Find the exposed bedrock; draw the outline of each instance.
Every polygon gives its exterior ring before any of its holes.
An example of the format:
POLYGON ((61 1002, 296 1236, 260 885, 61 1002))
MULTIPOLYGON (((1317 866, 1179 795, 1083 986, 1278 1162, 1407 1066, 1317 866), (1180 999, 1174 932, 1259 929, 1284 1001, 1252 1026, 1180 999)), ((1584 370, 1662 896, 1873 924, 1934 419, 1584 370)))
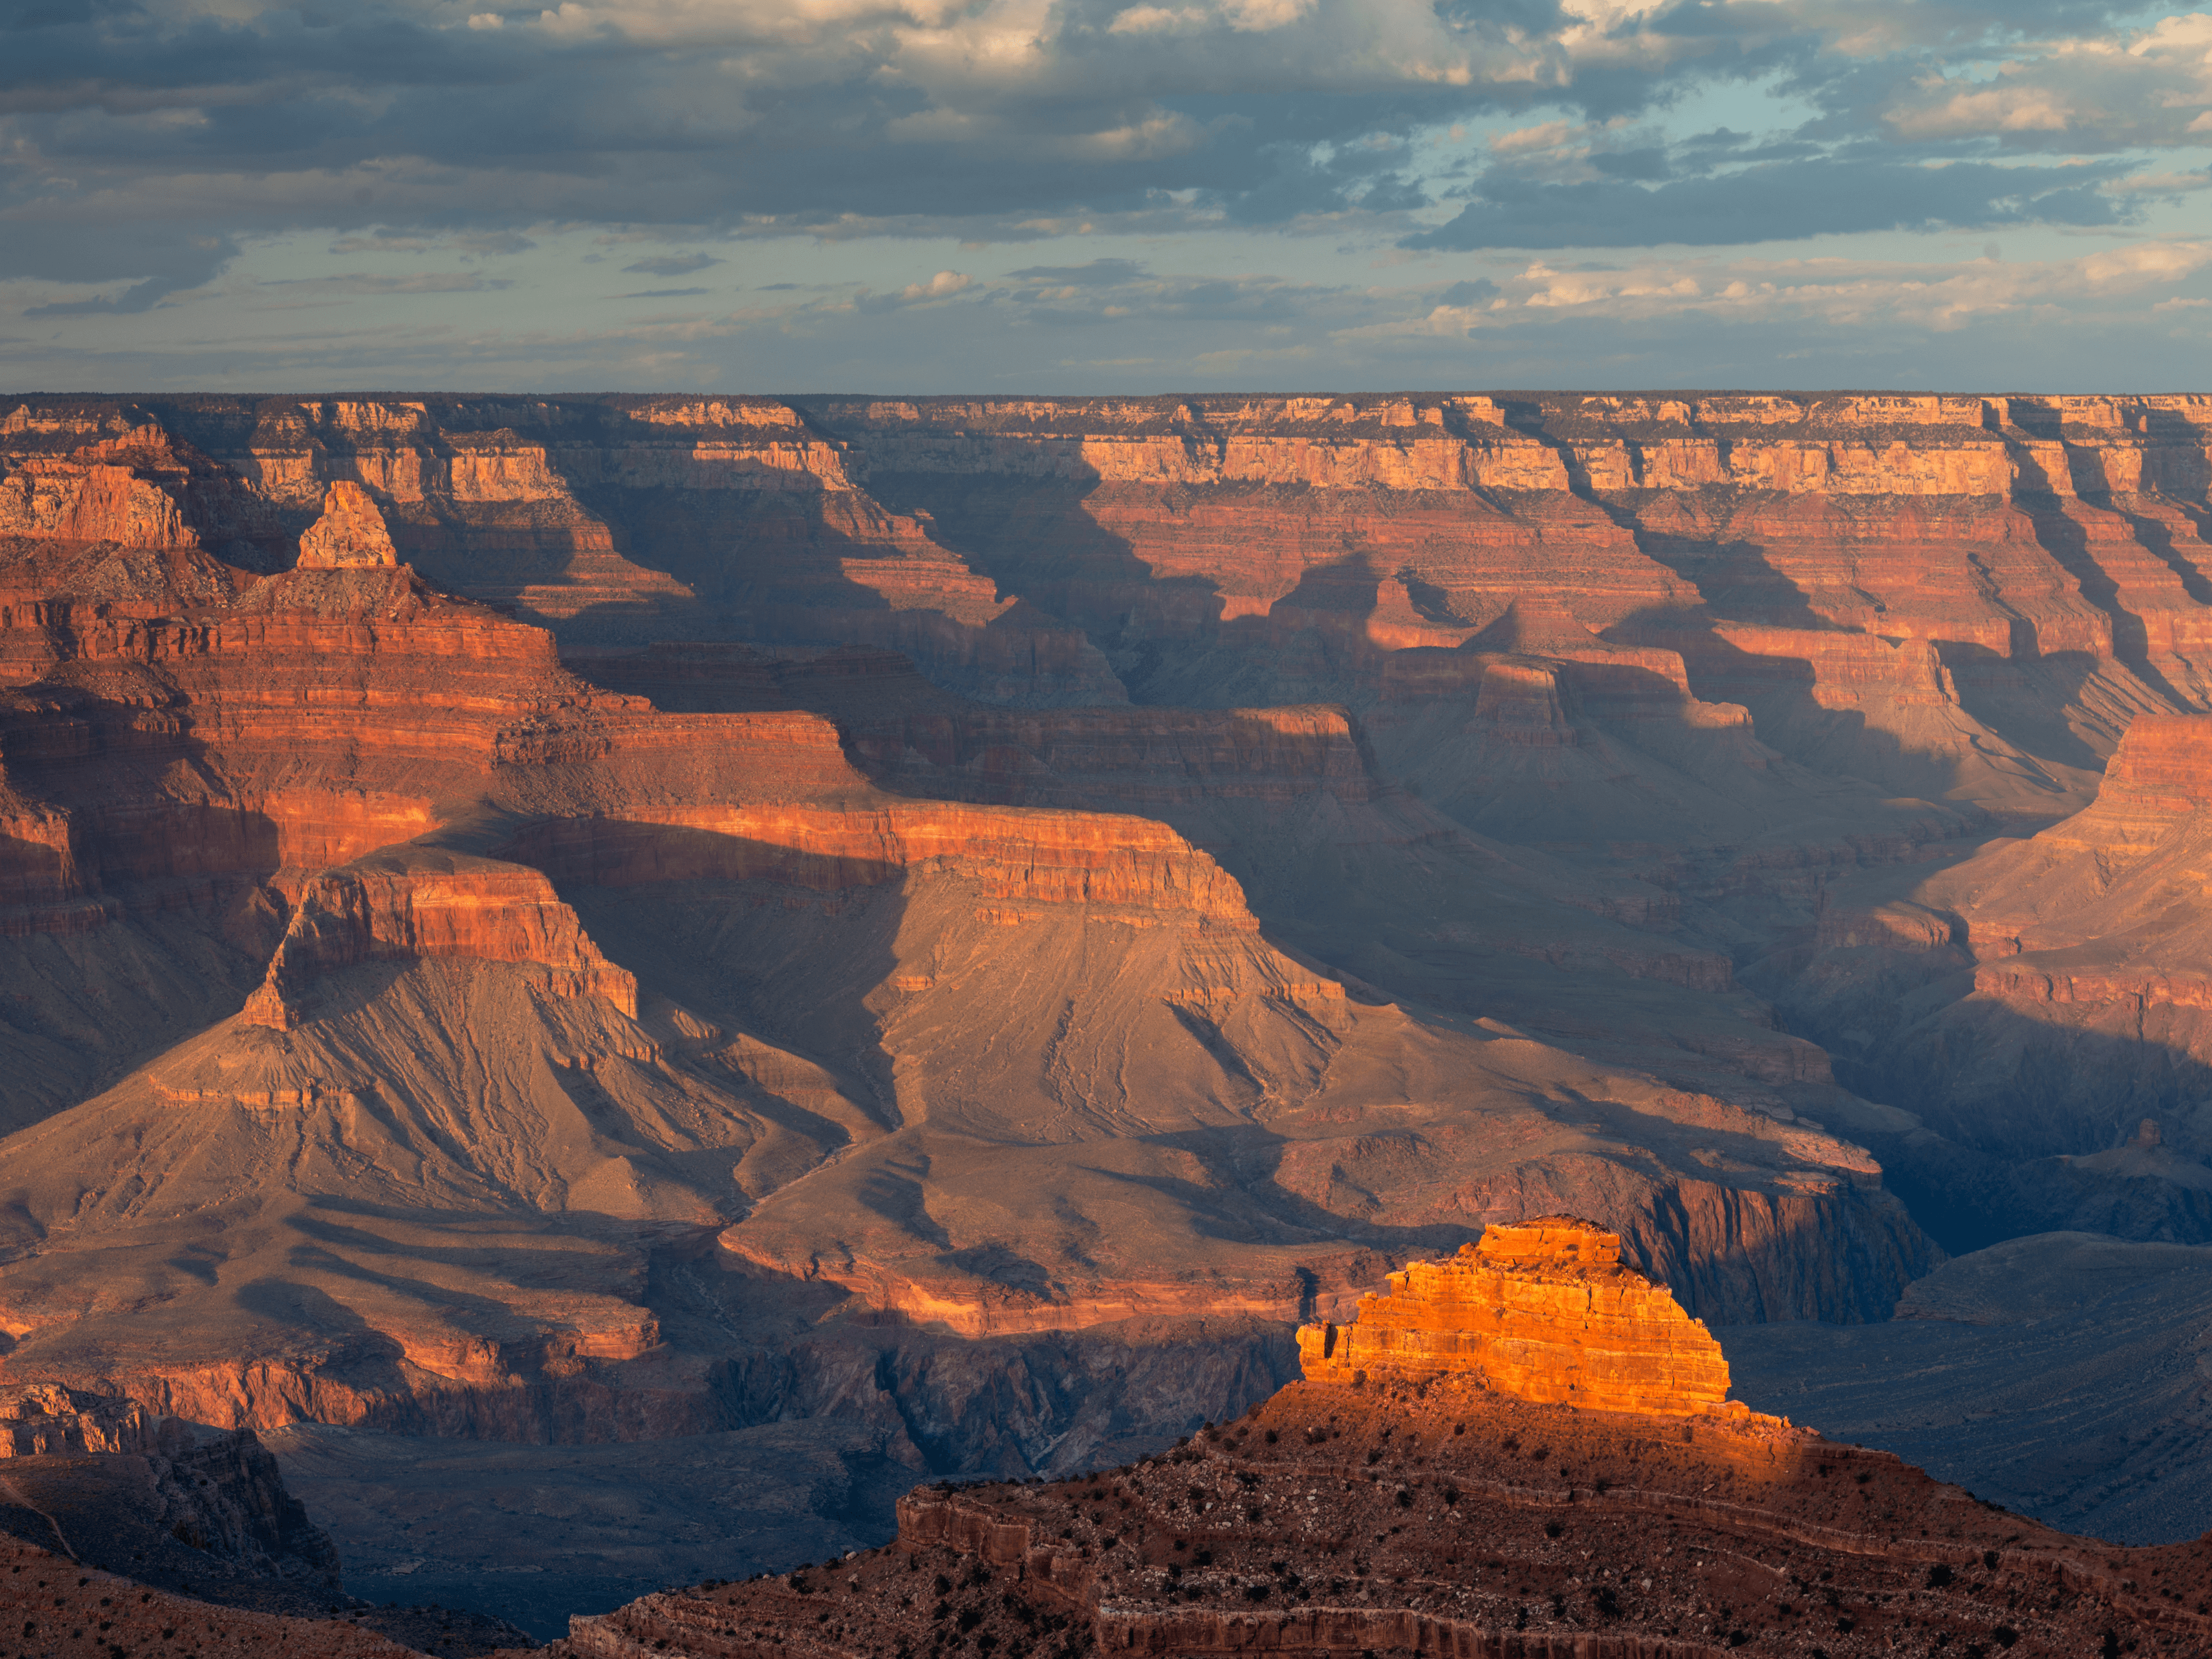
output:
MULTIPOLYGON (((1781 658, 1767 714, 1790 753, 1850 755, 1863 774, 2046 816, 2079 794, 2129 712, 2195 697, 2207 413, 2201 399, 1466 398, 1023 401, 775 399, 72 400, 22 410, 9 436, 21 534, 53 539, 123 434, 169 434, 295 538, 321 517, 334 484, 361 488, 400 553, 444 586, 517 605, 575 640, 679 636, 866 642, 906 650, 958 689, 1013 702, 1119 701, 1109 656, 1148 701, 1280 702, 1348 696, 1385 671, 1395 651, 1462 647, 1520 599, 1553 593, 1619 647, 1781 658), (1932 641, 1952 665, 1948 702, 1933 704, 1913 652, 1874 678, 1783 638, 1724 639, 1717 621, 1875 641, 1932 641)), ((182 512, 196 498, 176 469, 147 464, 131 478, 182 512)))
POLYGON ((1620 1264, 1621 1238, 1575 1218, 1554 1215, 1487 1228, 1481 1240, 1446 1261, 1414 1261, 1390 1277, 1384 1292, 1364 1296, 1352 1321, 1303 1327, 1299 1333, 1301 1370, 1311 1380, 1364 1382, 1459 1373, 1519 1397, 1595 1410, 1686 1416, 1715 1412, 1724 1403, 1729 1385, 1728 1363, 1702 1324, 1686 1316, 1667 1287, 1620 1264))

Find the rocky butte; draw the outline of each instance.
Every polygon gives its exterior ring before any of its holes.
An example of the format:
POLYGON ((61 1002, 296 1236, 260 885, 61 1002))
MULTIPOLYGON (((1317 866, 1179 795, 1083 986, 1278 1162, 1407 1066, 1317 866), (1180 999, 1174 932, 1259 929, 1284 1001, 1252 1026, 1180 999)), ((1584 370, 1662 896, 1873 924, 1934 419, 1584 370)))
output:
POLYGON ((1298 1334, 1302 1371, 1308 1381, 1377 1382, 1390 1375, 1424 1378, 1442 1372, 1465 1374, 1492 1388, 1532 1401, 1644 1414, 1689 1414, 1721 1410, 1729 1386, 1726 1359, 1702 1323, 1686 1316, 1666 1287, 1620 1264, 1619 1237, 1570 1217, 1493 1224, 1451 1261, 1413 1262, 1389 1276, 1387 1293, 1362 1297, 1352 1322, 1304 1327, 1298 1334))
MULTIPOLYGON (((530 1555, 611 1605, 653 1583, 876 1542, 914 1479, 1057 1474, 1127 1458, 1273 1394, 1293 1372, 1295 1323, 1381 1334, 1366 1289, 1527 1214, 1589 1214, 1621 1241, 1581 1294, 1648 1277, 1711 1327, 1883 1321, 1941 1259, 2069 1228, 2189 1247, 2212 1243, 2212 1057, 2202 1024, 2202 726, 2212 718, 2212 401, 2198 397, 1490 393, 1088 399, 478 396, 0 398, 0 1378, 268 1436, 369 1574, 474 1595, 530 1555), (695 1480, 696 1516, 551 1535, 453 1521, 527 1471, 592 1466, 603 1491, 695 1480), (721 1468, 750 1471, 744 1516, 711 1501, 721 1468)), ((1585 1352, 1591 1387, 1688 1387, 1692 1373, 1617 1374, 1585 1352)))
POLYGON ((922 1487, 901 1502, 894 1543, 778 1576, 668 1591, 576 1626, 556 1653, 603 1659, 660 1654, 707 1659, 878 1659, 961 1654, 1438 1653, 1478 1659, 1693 1659, 1737 1650, 1796 1655, 2199 1653, 2212 1638, 2212 1541, 2126 1551, 2044 1528, 1898 1462, 1724 1401, 1729 1370, 1716 1345, 1661 1287, 1618 1264, 1619 1237, 1571 1217, 1488 1230, 1479 1249, 1452 1261, 1413 1264, 1348 1322, 1301 1332, 1306 1357, 1340 1346, 1364 1367, 1328 1358, 1230 1426, 1207 1425, 1162 1454, 1073 1480, 922 1487))

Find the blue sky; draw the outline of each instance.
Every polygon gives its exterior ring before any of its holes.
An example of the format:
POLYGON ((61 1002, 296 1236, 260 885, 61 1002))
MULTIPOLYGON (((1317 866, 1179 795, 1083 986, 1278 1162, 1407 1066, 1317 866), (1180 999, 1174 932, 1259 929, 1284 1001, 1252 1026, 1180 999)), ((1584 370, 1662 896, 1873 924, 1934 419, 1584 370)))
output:
POLYGON ((1176 389, 1626 386, 2202 390, 2212 385, 2212 15, 2047 0, 564 0, 552 8, 486 0, 8 0, 0 6, 0 386, 19 390, 448 388, 1130 392, 1176 389))

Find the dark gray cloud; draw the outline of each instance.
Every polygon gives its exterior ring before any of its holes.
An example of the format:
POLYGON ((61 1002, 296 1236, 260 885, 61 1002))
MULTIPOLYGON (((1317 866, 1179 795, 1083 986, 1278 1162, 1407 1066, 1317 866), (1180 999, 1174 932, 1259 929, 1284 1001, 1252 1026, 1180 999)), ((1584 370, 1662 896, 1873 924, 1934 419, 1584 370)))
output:
POLYGON ((121 294, 31 307, 25 315, 133 314, 149 311, 174 293, 198 287, 219 273, 240 252, 238 242, 224 228, 104 222, 97 214, 42 215, 31 211, 0 231, 0 276, 25 276, 70 283, 102 283, 122 277, 137 277, 121 294))
POLYGON ((702 253, 694 253, 656 256, 639 260, 621 267, 624 272, 666 276, 675 276, 686 275, 724 263, 720 258, 702 253))
POLYGON ((1446 225, 1403 238, 1405 246, 1424 249, 1638 247, 1668 245, 1722 246, 1866 231, 1977 228, 2035 223, 2103 228, 2121 222, 2124 206, 2100 187, 2128 170, 2120 163, 2084 167, 2006 167, 1966 162, 1932 167, 1881 157, 1838 157, 1779 161, 1644 186, 1635 179, 1667 177, 1666 161, 1655 152, 1638 151, 1637 170, 1621 170, 1598 179, 1559 185, 1503 173, 1483 181, 1474 201, 1446 225))

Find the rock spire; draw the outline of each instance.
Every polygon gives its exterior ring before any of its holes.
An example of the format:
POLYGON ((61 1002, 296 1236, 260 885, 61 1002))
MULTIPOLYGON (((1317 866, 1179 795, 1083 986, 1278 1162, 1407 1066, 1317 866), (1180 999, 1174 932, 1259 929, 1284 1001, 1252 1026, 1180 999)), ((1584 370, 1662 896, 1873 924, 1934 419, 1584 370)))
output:
POLYGON ((372 497, 357 483, 340 479, 329 484, 320 518, 301 535, 297 565, 301 569, 393 568, 399 562, 384 517, 372 497))

